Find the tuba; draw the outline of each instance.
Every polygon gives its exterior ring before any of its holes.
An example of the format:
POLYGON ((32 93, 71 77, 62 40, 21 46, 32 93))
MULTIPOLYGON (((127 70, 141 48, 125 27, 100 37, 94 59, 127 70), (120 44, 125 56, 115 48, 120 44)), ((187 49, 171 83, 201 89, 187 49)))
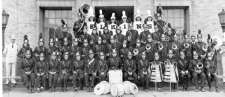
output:
POLYGON ((79 12, 81 17, 85 17, 86 18, 88 14, 90 7, 91 6, 87 4, 83 4, 79 9, 79 12))

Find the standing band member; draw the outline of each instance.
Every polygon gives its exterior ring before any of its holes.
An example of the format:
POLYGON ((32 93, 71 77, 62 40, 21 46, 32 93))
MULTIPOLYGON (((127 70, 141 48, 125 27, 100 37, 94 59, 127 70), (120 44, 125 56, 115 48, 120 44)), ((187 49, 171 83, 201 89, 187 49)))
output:
POLYGON ((100 35, 103 34, 104 27, 106 26, 105 20, 102 10, 100 8, 99 12, 100 16, 99 14, 99 23, 97 25, 98 34, 100 35))
POLYGON ((140 10, 137 10, 137 11, 134 23, 133 24, 134 28, 138 33, 140 35, 143 29, 143 25, 142 20, 140 13, 140 10))
POLYGON ((119 25, 122 31, 122 34, 125 36, 128 30, 128 25, 129 27, 128 20, 126 14, 126 13, 123 9, 122 14, 122 23, 119 25))
POLYGON ((100 59, 98 61, 98 65, 97 63, 98 67, 97 65, 98 69, 98 73, 99 81, 106 81, 107 79, 108 66, 107 62, 108 63, 105 59, 105 57, 104 52, 100 51, 102 52, 99 52, 100 59))
POLYGON ((136 65, 136 62, 134 61, 133 56, 131 51, 129 51, 127 55, 127 58, 124 63, 123 69, 124 75, 124 80, 127 80, 132 82, 135 83, 137 82, 136 65))
POLYGON ((69 76, 70 74, 69 70, 70 72, 70 67, 72 63, 69 57, 69 51, 64 51, 63 53, 63 57, 62 61, 60 65, 60 74, 59 72, 60 76, 60 83, 62 91, 66 91, 67 89, 69 76))
POLYGON ((147 26, 149 30, 149 32, 154 33, 155 31, 154 24, 154 20, 151 13, 151 10, 147 10, 147 13, 148 15, 144 22, 145 22, 145 23, 147 26))
POLYGON ((148 70, 150 66, 149 62, 146 57, 146 52, 142 52, 141 54, 141 58, 138 62, 138 71, 137 69, 138 73, 138 78, 140 79, 139 82, 140 80, 142 84, 140 85, 143 87, 145 88, 143 89, 148 89, 149 85, 149 74, 148 70))
POLYGON ((32 50, 31 46, 30 48, 29 40, 27 35, 24 35, 24 40, 22 48, 19 50, 18 55, 19 58, 24 58, 25 56, 27 48, 28 49, 32 50))
POLYGON ((116 33, 116 29, 118 25, 117 26, 115 14, 116 13, 112 13, 112 15, 110 19, 111 19, 111 22, 108 26, 110 32, 111 30, 113 37, 116 33))

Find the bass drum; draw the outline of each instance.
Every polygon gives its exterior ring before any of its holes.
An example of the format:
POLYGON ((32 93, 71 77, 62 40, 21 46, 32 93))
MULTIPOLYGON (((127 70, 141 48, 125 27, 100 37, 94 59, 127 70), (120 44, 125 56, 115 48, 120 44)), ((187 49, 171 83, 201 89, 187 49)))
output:
POLYGON ((130 90, 130 86, 131 82, 129 81, 125 81, 123 82, 124 90, 125 95, 126 94, 130 94, 131 93, 130 90))
POLYGON ((109 70, 108 75, 109 73, 109 83, 112 84, 117 84, 122 83, 122 70, 109 70))
POLYGON ((113 84, 112 83, 111 88, 110 92, 111 90, 111 95, 116 97, 117 96, 123 96, 124 94, 124 87, 122 83, 120 84, 113 84))
POLYGON ((105 89, 104 85, 100 83, 101 84, 97 84, 94 88, 94 93, 97 95, 102 95, 104 93, 105 89))
POLYGON ((131 94, 135 94, 138 93, 138 86, 137 88, 136 84, 132 83, 129 85, 131 85, 131 89, 130 90, 131 94))

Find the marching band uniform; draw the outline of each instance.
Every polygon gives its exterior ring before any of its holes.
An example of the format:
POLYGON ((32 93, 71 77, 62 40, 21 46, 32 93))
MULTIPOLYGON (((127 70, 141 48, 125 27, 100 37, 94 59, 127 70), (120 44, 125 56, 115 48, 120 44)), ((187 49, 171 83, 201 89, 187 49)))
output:
POLYGON ((71 67, 72 75, 73 80, 72 81, 74 90, 76 91, 78 87, 82 90, 84 85, 83 80, 84 82, 84 66, 85 68, 84 60, 81 59, 81 56, 79 51, 75 53, 75 61, 74 59, 73 63, 71 67))
POLYGON ((57 56, 56 51, 52 51, 51 54, 51 58, 49 59, 48 74, 48 78, 49 86, 51 89, 51 91, 55 91, 56 89, 58 79, 59 67, 60 63, 57 59, 57 56))
POLYGON ((155 85, 159 85, 159 82, 162 82, 163 79, 162 78, 163 74, 162 69, 163 69, 162 64, 164 63, 159 60, 160 56, 159 58, 159 54, 160 53, 156 52, 154 54, 154 61, 150 63, 150 65, 148 69, 148 71, 150 75, 150 81, 151 81, 155 83, 155 85))
POLYGON ((146 24, 149 31, 149 32, 154 33, 155 32, 154 23, 153 16, 152 18, 151 11, 149 10, 147 10, 148 15, 144 22, 146 23, 144 24, 146 24))
POLYGON ((172 86, 175 90, 175 84, 178 83, 179 78, 178 77, 178 71, 177 62, 173 57, 173 52, 174 51, 170 50, 168 52, 168 58, 169 59, 165 60, 164 69, 165 67, 164 77, 164 81, 172 84, 172 86))
POLYGON ((144 27, 144 31, 143 32, 142 31, 140 35, 141 43, 144 44, 147 42, 147 36, 150 35, 151 35, 151 34, 147 28, 147 25, 145 24, 142 26, 144 27))
POLYGON ((135 83, 137 82, 137 76, 136 71, 137 67, 136 69, 136 63, 134 59, 132 59, 133 56, 131 52, 128 52, 128 56, 124 63, 123 69, 124 75, 124 79, 132 82, 135 83))
POLYGON ((200 85, 200 90, 203 91, 204 91, 203 88, 204 88, 205 78, 206 76, 203 70, 204 66, 201 59, 200 61, 198 58, 199 57, 196 51, 193 51, 193 58, 190 63, 189 68, 192 74, 194 83, 196 87, 197 90, 199 87, 199 83, 200 85), (198 79, 200 79, 200 84, 198 80, 198 79))
MULTIPOLYGON (((102 35, 99 36, 101 36, 103 40, 103 44, 108 44, 110 41, 110 37, 113 36, 113 32, 111 30, 110 32, 107 26, 105 26, 104 30, 102 35)), ((116 35, 116 32, 115 33, 116 35)))
POLYGON ((44 41, 42 35, 42 33, 40 33, 39 38, 39 42, 38 46, 34 49, 34 53, 35 51, 37 53, 36 57, 37 55, 38 57, 40 52, 44 52, 44 54, 47 54, 48 53, 48 49, 45 47, 44 46, 44 41))
POLYGON ((115 19, 116 19, 115 14, 116 13, 112 13, 111 20, 111 22, 108 26, 110 32, 111 30, 113 37, 116 33, 116 29, 118 26, 115 19))
POLYGON ((71 49, 71 45, 69 45, 69 42, 67 37, 64 37, 63 41, 64 39, 63 43, 62 50, 62 52, 69 51, 70 53, 71 49))
POLYGON ((72 62, 69 57, 69 52, 68 51, 64 51, 63 55, 63 59, 62 60, 59 69, 60 67, 59 79, 60 77, 60 83, 62 91, 66 91, 67 89, 68 82, 70 70, 70 65, 71 67, 72 62))
POLYGON ((121 34, 123 34, 125 36, 128 30, 129 22, 128 24, 127 19, 126 12, 124 11, 122 11, 122 23, 118 26, 120 27, 122 31, 121 34))
POLYGON ((33 52, 29 49, 26 49, 26 51, 24 51, 24 59, 23 57, 21 66, 22 72, 22 76, 24 83, 25 87, 32 92, 33 92, 34 88, 34 81, 35 77, 34 70, 35 62, 31 55, 32 53, 33 52))
POLYGON ((139 35, 140 35, 143 30, 142 26, 143 28, 143 24, 141 20, 143 19, 141 19, 140 10, 139 11, 138 9, 136 14, 138 15, 136 15, 134 23, 133 22, 134 30, 136 30, 137 31, 139 35))
POLYGON ((161 60, 164 60, 162 61, 166 60, 167 53, 168 49, 168 40, 167 42, 166 37, 163 33, 161 37, 161 42, 158 43, 158 47, 159 53, 161 57, 161 60))
POLYGON ((102 52, 99 53, 100 59, 98 61, 98 67, 97 65, 98 71, 97 70, 98 74, 99 80, 100 82, 106 80, 107 80, 108 64, 108 63, 105 59, 104 53, 102 52))
POLYGON ((97 65, 97 61, 94 57, 94 53, 92 49, 90 49, 89 52, 89 56, 87 60, 85 60, 85 70, 84 68, 85 72, 85 82, 86 86, 88 89, 88 91, 91 91, 95 84, 94 84, 96 80, 97 72, 97 68, 96 70, 97 65))
POLYGON ((20 58, 24 58, 25 57, 25 53, 27 49, 32 50, 32 48, 31 48, 29 43, 28 36, 26 35, 24 35, 24 42, 22 47, 19 51, 17 56, 20 58))
POLYGON ((112 52, 112 55, 109 59, 109 69, 112 70, 121 69, 121 60, 119 56, 116 54, 118 54, 116 49, 112 49, 111 54, 112 52))
POLYGON ((48 64, 46 60, 45 59, 45 53, 44 52, 40 52, 39 55, 39 61, 35 64, 35 68, 34 71, 36 75, 35 83, 35 87, 36 87, 38 92, 40 92, 40 90, 44 90, 42 89, 46 88, 46 82, 47 76, 46 71, 47 73, 48 64))
POLYGON ((87 32, 90 36, 92 33, 93 29, 96 25, 95 20, 94 12, 92 7, 90 7, 89 12, 88 11, 89 16, 87 24, 87 32))
POLYGON ((134 47, 137 39, 139 36, 138 32, 136 29, 135 31, 132 24, 131 26, 130 24, 129 29, 126 34, 126 38, 128 41, 128 47, 134 47))
POLYGON ((143 82, 142 86, 146 89, 148 89, 149 85, 149 74, 148 70, 150 66, 149 62, 146 57, 146 53, 144 52, 142 52, 141 58, 142 59, 138 60, 138 65, 137 63, 138 68, 137 72, 138 70, 138 80, 139 78, 142 84, 143 82))
POLYGON ((96 45, 94 47, 94 52, 99 53, 101 51, 105 53, 106 53, 106 47, 103 43, 102 45, 102 38, 100 37, 96 38, 98 39, 98 41, 96 45))
POLYGON ((181 81, 184 90, 187 90, 190 77, 189 67, 188 60, 186 60, 185 54, 182 50, 180 53, 180 56, 178 62, 178 66, 179 70, 178 68, 180 77, 180 83, 181 81))
POLYGON ((81 49, 82 55, 84 55, 84 58, 88 58, 88 52, 90 48, 90 46, 88 44, 88 40, 86 39, 84 39, 82 48, 81 49))
POLYGON ((213 59, 214 55, 214 52, 208 52, 207 54, 207 58, 205 63, 206 67, 205 65, 206 69, 206 75, 208 83, 209 89, 211 91, 212 82, 215 81, 215 87, 216 91, 218 91, 218 87, 217 82, 218 84, 217 75, 217 65, 214 61, 213 59))
POLYGON ((105 28, 106 24, 104 21, 104 16, 101 9, 100 11, 99 9, 99 15, 100 13, 99 18, 99 23, 97 25, 98 34, 100 35, 103 34, 104 26, 105 28))
POLYGON ((119 54, 122 61, 124 61, 126 57, 126 55, 129 51, 129 50, 127 46, 127 40, 124 40, 123 43, 123 45, 121 49, 120 48, 120 53, 119 54))
POLYGON ((76 52, 80 51, 79 52, 83 49, 79 46, 78 39, 79 38, 75 38, 73 41, 72 48, 71 49, 73 56, 71 57, 75 58, 75 56, 76 52))
POLYGON ((161 33, 160 33, 157 25, 154 25, 154 29, 155 31, 152 35, 154 40, 159 41, 160 41, 161 37, 161 33))

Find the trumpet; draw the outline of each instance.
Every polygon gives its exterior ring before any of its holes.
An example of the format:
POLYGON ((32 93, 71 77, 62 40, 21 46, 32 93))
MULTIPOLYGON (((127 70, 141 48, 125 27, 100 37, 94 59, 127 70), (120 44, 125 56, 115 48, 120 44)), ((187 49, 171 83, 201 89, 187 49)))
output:
POLYGON ((137 48, 133 50, 134 55, 138 55, 139 51, 137 48))

